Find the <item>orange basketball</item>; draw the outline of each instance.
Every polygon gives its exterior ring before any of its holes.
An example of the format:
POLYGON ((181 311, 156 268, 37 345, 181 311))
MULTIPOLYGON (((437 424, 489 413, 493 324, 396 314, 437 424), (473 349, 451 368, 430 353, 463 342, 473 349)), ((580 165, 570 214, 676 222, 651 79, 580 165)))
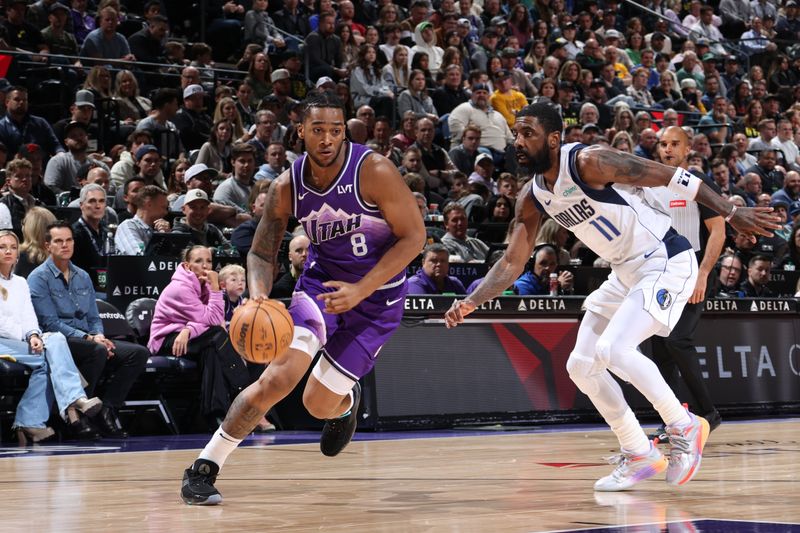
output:
POLYGON ((230 325, 229 335, 235 350, 248 361, 261 364, 269 363, 288 349, 293 337, 294 324, 290 315, 284 305, 279 302, 270 300, 260 302, 250 301, 235 310, 230 325))

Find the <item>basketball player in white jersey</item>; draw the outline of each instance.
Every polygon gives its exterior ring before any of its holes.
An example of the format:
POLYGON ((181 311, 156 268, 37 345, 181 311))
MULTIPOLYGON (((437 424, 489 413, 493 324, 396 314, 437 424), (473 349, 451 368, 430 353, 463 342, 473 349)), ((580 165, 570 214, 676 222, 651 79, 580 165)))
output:
POLYGON ((608 280, 585 301, 586 314, 580 325, 576 345, 566 365, 572 380, 591 400, 620 441, 621 453, 614 459, 615 470, 594 484, 596 491, 619 491, 665 471, 668 484, 683 485, 697 473, 709 428, 708 422, 684 409, 651 360, 638 351, 637 346, 652 335, 669 335, 696 285, 697 263, 689 242, 671 228, 669 215, 652 207, 655 202, 649 187, 665 186, 688 199, 694 199, 724 216, 734 227, 748 236, 765 235, 780 227, 770 208, 735 208, 696 177, 682 169, 675 169, 606 147, 571 144, 561 146, 562 120, 557 110, 549 103, 536 103, 517 113, 514 142, 518 163, 534 174, 518 196, 515 228, 505 254, 471 295, 454 303, 445 316, 446 327, 455 327, 480 304, 497 296, 519 276, 530 257, 544 212, 572 231, 587 246, 613 266, 608 280), (609 371, 634 385, 652 404, 666 424, 670 443, 669 462, 647 437, 609 371))

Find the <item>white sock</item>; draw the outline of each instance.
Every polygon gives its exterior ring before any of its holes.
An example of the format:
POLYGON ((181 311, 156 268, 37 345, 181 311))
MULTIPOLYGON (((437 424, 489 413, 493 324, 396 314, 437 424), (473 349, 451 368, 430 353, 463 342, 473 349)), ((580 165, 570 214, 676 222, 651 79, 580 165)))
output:
POLYGON ((234 451, 242 440, 232 437, 222 430, 221 425, 197 458, 208 460, 217 464, 221 469, 228 456, 234 451))
POLYGON ((635 455, 643 455, 649 453, 650 449, 650 442, 640 425, 634 413, 628 408, 621 418, 607 421, 618 439, 622 449, 635 455))
POLYGON ((354 396, 352 390, 348 393, 349 401, 349 407, 337 418, 341 418, 346 416, 350 413, 353 406, 354 400, 354 396))
POLYGON ((687 426, 691 423, 691 419, 687 411, 671 391, 660 400, 653 402, 653 406, 659 414, 668 427, 674 426, 683 428, 687 426))

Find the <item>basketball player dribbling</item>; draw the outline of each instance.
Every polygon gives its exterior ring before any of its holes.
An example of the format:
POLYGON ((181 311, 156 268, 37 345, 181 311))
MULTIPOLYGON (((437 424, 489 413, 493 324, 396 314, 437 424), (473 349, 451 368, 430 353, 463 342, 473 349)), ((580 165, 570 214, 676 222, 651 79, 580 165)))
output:
POLYGON ((197 459, 184 473, 181 495, 184 502, 193 505, 214 505, 223 499, 213 484, 227 457, 252 430, 264 414, 298 385, 318 351, 323 351, 309 378, 303 394, 303 403, 311 415, 326 420, 320 443, 322 454, 335 457, 351 440, 356 427, 360 393, 358 379, 371 371, 380 349, 398 326, 403 315, 406 287, 405 268, 423 248, 426 236, 421 216, 409 216, 419 212, 414 198, 393 163, 365 147, 345 140, 345 117, 343 105, 332 95, 324 93, 308 97, 305 103, 303 121, 297 130, 308 151, 273 183, 247 259, 248 284, 252 300, 265 300, 271 291, 279 248, 291 214, 301 222, 311 242, 304 271, 298 279, 289 309, 295 325, 293 340, 288 351, 271 362, 258 381, 239 393, 222 424, 197 459))
POLYGON ((636 349, 640 343, 653 335, 667 336, 680 317, 683 308, 694 289, 698 268, 690 243, 670 227, 670 216, 652 207, 652 192, 647 188, 664 186, 688 199, 693 199, 720 214, 737 230, 749 236, 770 234, 769 229, 779 229, 778 218, 770 214, 771 208, 735 208, 685 169, 676 169, 605 147, 574 144, 561 145, 562 120, 558 111, 548 103, 536 103, 517 113, 514 144, 519 164, 534 175, 518 196, 515 228, 505 254, 471 295, 453 304, 444 317, 448 328, 456 327, 476 307, 498 295, 519 276, 530 257, 544 212, 576 235, 586 245, 613 266, 609 278, 585 300, 586 313, 580 325, 575 346, 566 364, 571 378, 590 399, 620 441, 621 452, 612 462, 617 468, 594 484, 595 491, 620 491, 665 471, 668 484, 683 485, 697 473, 709 431, 708 422, 684 409, 651 360, 636 349), (666 424, 670 448, 669 461, 647 437, 609 371, 635 386, 652 404, 666 424))

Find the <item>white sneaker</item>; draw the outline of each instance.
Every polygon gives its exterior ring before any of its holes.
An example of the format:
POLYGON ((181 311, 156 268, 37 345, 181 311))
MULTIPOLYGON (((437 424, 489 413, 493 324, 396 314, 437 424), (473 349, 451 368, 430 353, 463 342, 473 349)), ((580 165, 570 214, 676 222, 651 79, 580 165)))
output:
POLYGON ((651 443, 650 451, 642 456, 623 451, 619 454, 609 458, 609 463, 617 465, 611 474, 598 480, 594 486, 594 491, 620 491, 628 489, 639 482, 654 476, 666 470, 668 465, 666 457, 651 443))
POLYGON ((698 471, 701 463, 702 452, 710 432, 710 424, 703 418, 689 413, 692 422, 684 428, 668 427, 667 432, 670 447, 669 460, 666 476, 667 483, 673 485, 682 485, 690 481, 698 471))

